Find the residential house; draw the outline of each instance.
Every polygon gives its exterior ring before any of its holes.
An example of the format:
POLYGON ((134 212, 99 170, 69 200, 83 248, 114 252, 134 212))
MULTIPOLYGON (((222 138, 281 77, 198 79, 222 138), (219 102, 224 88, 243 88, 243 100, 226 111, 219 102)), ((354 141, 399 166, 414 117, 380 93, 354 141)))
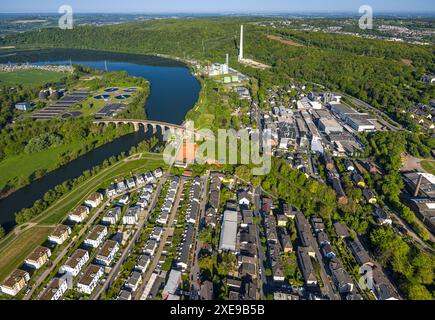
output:
POLYGON ((142 273, 135 271, 133 271, 130 275, 125 285, 128 288, 133 292, 135 292, 138 288, 140 284, 142 281, 142 273))
POLYGON ((163 176, 163 172, 161 168, 156 168, 158 169, 154 170, 153 174, 156 179, 158 179, 162 177, 163 176))
POLYGON ((28 272, 18 269, 16 269, 16 270, 12 272, 0 286, 0 291, 5 294, 11 295, 12 296, 16 296, 27 284, 30 279, 30 276, 28 272))
POLYGON ((136 186, 140 187, 141 186, 145 185, 145 180, 143 176, 143 175, 140 174, 136 176, 135 179, 136 186))
POLYGON ((111 198, 116 197, 117 193, 116 189, 116 185, 112 184, 114 185, 109 186, 105 193, 106 193, 106 197, 111 198))
POLYGON ((353 292, 354 284, 350 276, 338 260, 332 259, 329 264, 329 268, 331 272, 334 283, 340 293, 349 293, 353 292))
POLYGON ((368 253, 364 248, 361 243, 358 239, 353 239, 355 240, 350 240, 349 239, 348 244, 352 252, 352 253, 360 266, 366 265, 373 266, 374 264, 370 257, 368 253))
POLYGON ((99 247, 102 242, 107 234, 108 233, 107 228, 107 227, 100 225, 96 225, 91 231, 88 235, 84 242, 85 245, 95 248, 99 247))
POLYGON ((151 262, 150 256, 146 255, 140 255, 136 263, 135 268, 136 270, 142 273, 145 273, 151 262))
POLYGON ((363 195, 367 202, 371 204, 375 204, 377 203, 377 199, 374 193, 370 190, 366 188, 366 189, 363 190, 363 195))
POLYGON ((28 257, 25 261, 25 264, 31 267, 36 269, 40 269, 49 259, 51 255, 51 250, 48 248, 40 246, 35 249, 28 257))
POLYGON ((179 269, 180 267, 183 272, 188 268, 189 258, 190 253, 192 245, 194 233, 194 226, 189 224, 186 231, 185 237, 181 246, 181 251, 177 261, 177 266, 179 269))
POLYGON ((97 192, 93 192, 88 198, 85 202, 86 205, 91 207, 94 208, 98 207, 102 202, 103 200, 103 196, 101 193, 97 192))
POLYGON ((238 192, 237 197, 239 206, 240 205, 249 206, 250 204, 250 197, 248 193, 244 190, 238 192))
POLYGON ((40 300, 59 300, 61 299, 63 295, 68 289, 67 281, 65 279, 57 278, 53 278, 50 282, 47 287, 44 291, 39 299, 40 300))
POLYGON ((132 300, 132 293, 130 291, 126 290, 121 290, 117 298, 117 300, 121 300, 122 302, 122 300, 127 301, 132 300))
POLYGON ((89 208, 85 206, 78 206, 73 212, 69 214, 69 220, 76 223, 80 223, 84 221, 89 213, 89 208))
POLYGON ((136 188, 136 186, 134 178, 130 178, 126 180, 127 187, 130 189, 132 189, 136 188))
POLYGON ((66 241, 71 233, 71 228, 68 226, 64 225, 60 225, 56 227, 56 228, 50 236, 48 237, 49 241, 57 243, 59 245, 60 245, 66 241))
POLYGON ((301 271, 304 279, 307 286, 313 286, 317 285, 318 281, 315 272, 313 264, 311 260, 311 257, 309 253, 305 247, 298 247, 297 252, 298 259, 301 271))
POLYGON ((280 244, 284 253, 292 252, 293 250, 293 248, 290 236, 287 231, 287 230, 283 229, 285 230, 280 230, 279 234, 279 238, 280 244))
POLYGON ((90 295, 98 284, 99 281, 103 274, 103 268, 99 266, 91 264, 85 271, 83 275, 80 278, 77 284, 77 290, 80 292, 90 295))
POLYGON ((116 192, 119 194, 121 194, 127 191, 127 187, 124 181, 121 181, 117 183, 116 188, 116 192))
POLYGON ((349 232, 346 226, 342 224, 339 222, 335 222, 333 225, 335 232, 339 238, 344 239, 349 238, 350 236, 349 232))
POLYGON ((278 227, 286 227, 288 222, 288 218, 284 215, 278 215, 277 217, 277 221, 278 227))
POLYGON ((160 242, 161 237, 163 234, 163 228, 158 226, 157 227, 156 226, 150 236, 150 239, 154 240, 158 242, 160 242))
POLYGON ((141 212, 141 208, 138 206, 134 206, 129 208, 123 217, 123 224, 126 225, 136 225, 138 221, 140 210, 141 212))
POLYGON ((101 265, 105 266, 109 266, 115 257, 116 254, 119 250, 119 246, 117 242, 111 240, 107 240, 103 245, 96 257, 96 262, 101 265))
POLYGON ((144 253, 149 254, 147 255, 152 256, 154 255, 156 250, 158 246, 158 243, 154 240, 149 240, 144 250, 144 253))
POLYGON ((116 207, 109 209, 105 215, 102 220, 102 223, 109 225, 113 225, 117 224, 121 216, 121 212, 122 212, 120 207, 116 207))
POLYGON ((88 251, 80 249, 78 249, 71 255, 73 256, 69 257, 65 264, 61 266, 60 271, 60 272, 64 273, 68 273, 72 275, 75 277, 79 274, 82 268, 89 260, 89 255, 88 251))
POLYGON ((201 286, 199 294, 200 300, 204 300, 209 301, 214 300, 214 295, 213 284, 211 281, 207 280, 201 284, 201 286))
POLYGON ((179 270, 172 269, 169 274, 169 276, 165 286, 162 293, 162 299, 167 300, 169 295, 175 295, 177 292, 180 285, 182 281, 182 274, 179 270))

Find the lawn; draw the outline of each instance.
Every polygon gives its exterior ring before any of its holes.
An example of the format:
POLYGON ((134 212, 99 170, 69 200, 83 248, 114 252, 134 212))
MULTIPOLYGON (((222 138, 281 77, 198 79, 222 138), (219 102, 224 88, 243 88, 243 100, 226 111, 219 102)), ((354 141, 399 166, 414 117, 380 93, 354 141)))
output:
POLYGON ((54 82, 58 82, 68 75, 65 73, 43 70, 38 70, 21 70, 10 72, 0 72, 0 86, 14 86, 21 85, 24 87, 30 87, 41 86, 47 83, 54 82))
POLYGON ((12 181, 20 177, 28 177, 37 170, 44 170, 51 171, 56 169, 56 164, 61 154, 67 151, 75 151, 80 149, 84 144, 80 141, 75 143, 65 144, 39 152, 29 154, 23 153, 19 155, 8 158, 0 162, 0 172, 3 172, 0 176, 0 190, 4 188, 8 181, 12 181))
POLYGON ((149 170, 153 170, 159 167, 165 168, 165 166, 161 157, 162 156, 156 155, 155 160, 151 159, 141 159, 133 161, 123 162, 118 163, 113 167, 108 170, 101 171, 101 172, 74 189, 40 215, 42 218, 41 224, 52 224, 61 222, 65 218, 66 214, 85 200, 89 194, 101 188, 106 188, 117 178, 125 177, 133 173, 145 172, 149 170), (50 212, 50 216, 46 214, 50 212))
POLYGON ((21 265, 29 254, 39 245, 43 243, 47 238, 50 233, 55 227, 38 226, 34 226, 21 234, 15 240, 11 242, 3 249, 0 252, 1 259, 0 260, 0 283, 15 269, 21 266, 21 265))
POLYGON ((423 160, 421 163, 422 168, 427 172, 435 175, 435 161, 423 160))

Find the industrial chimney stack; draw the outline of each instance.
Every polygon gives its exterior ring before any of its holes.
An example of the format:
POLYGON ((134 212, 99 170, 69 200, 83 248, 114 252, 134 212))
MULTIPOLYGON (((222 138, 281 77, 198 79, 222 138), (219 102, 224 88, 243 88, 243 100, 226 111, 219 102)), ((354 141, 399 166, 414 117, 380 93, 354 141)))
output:
POLYGON ((244 38, 244 29, 243 25, 241 25, 240 42, 239 60, 239 61, 243 60, 244 51, 243 50, 244 40, 243 42, 244 38))
POLYGON ((226 65, 229 69, 229 55, 227 52, 226 57, 226 65))

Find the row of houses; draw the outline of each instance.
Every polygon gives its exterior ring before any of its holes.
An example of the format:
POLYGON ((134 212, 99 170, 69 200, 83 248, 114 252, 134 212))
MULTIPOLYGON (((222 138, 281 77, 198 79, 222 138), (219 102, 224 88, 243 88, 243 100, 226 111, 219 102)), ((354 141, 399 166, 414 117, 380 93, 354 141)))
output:
POLYGON ((205 215, 205 222, 204 220, 206 226, 211 226, 215 228, 219 219, 219 212, 220 194, 223 176, 222 174, 218 173, 213 173, 211 174, 209 194, 209 199, 205 215))
POLYGON ((177 192, 180 182, 180 177, 176 176, 170 181, 169 187, 167 192, 161 209, 159 213, 159 216, 156 221, 162 225, 166 225, 168 222, 169 217, 171 213, 176 196, 177 192))
POLYGON ((144 174, 140 174, 130 178, 118 182, 111 185, 106 191, 106 197, 113 198, 130 190, 144 186, 146 184, 152 184, 156 182, 156 180, 162 177, 163 173, 162 169, 158 168, 152 172, 148 172, 144 174))
MULTIPOLYGON (((30 279, 30 275, 27 271, 16 269, 0 286, 1 292, 14 296, 16 296, 27 284, 30 279)), ((33 252, 25 259, 24 264, 29 268, 37 270, 43 267, 49 260, 52 253, 50 249, 43 246, 39 246, 33 250, 33 252)), ((69 215, 69 219, 75 222, 80 222, 84 220, 89 213, 89 207, 96 207, 101 204, 103 198, 101 193, 93 192, 84 203, 88 206, 80 206, 69 215)), ((57 245, 62 245, 70 237, 72 230, 70 226, 61 224, 57 226, 53 232, 49 235, 48 240, 57 245)), ((63 281, 57 280, 53 281, 48 285, 52 292, 57 284, 60 288, 64 288, 64 284, 63 281)), ((59 293, 52 296, 55 297, 59 296, 59 293)))

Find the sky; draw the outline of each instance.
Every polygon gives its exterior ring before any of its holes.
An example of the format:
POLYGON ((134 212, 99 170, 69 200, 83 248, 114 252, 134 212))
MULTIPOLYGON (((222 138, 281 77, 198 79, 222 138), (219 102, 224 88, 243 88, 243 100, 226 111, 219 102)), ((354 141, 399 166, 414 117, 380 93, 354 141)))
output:
POLYGON ((61 5, 71 5, 74 11, 78 13, 92 12, 99 13, 231 13, 249 13, 296 12, 358 12, 359 7, 363 5, 372 5, 374 12, 385 12, 420 12, 424 13, 435 12, 435 0, 379 0, 375 1, 369 0, 286 0, 37 0, 16 0, 12 1, 0 0, 0 13, 56 13, 61 5))

